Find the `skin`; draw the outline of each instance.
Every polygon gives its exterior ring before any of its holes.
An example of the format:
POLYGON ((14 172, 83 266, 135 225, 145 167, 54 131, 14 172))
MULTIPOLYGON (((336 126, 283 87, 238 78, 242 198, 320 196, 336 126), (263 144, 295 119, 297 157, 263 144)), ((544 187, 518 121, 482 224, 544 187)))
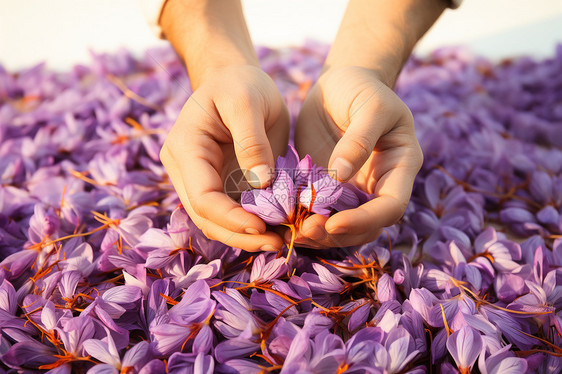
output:
MULTIPOLYGON (((410 197, 414 179, 424 159, 415 135, 413 118, 408 108, 392 91, 396 79, 415 44, 440 15, 448 4, 443 0, 369 0, 351 0, 320 77, 308 94, 297 121, 295 145, 302 157, 309 153, 316 164, 329 167, 335 178, 352 183, 375 196, 373 200, 355 209, 337 213, 329 218, 314 214, 306 220, 296 240, 297 244, 317 248, 363 244, 376 239, 384 227, 394 224, 403 215, 410 197)), ((290 233, 267 231, 265 223, 256 216, 247 212, 224 192, 224 181, 231 171, 241 167, 252 187, 266 187, 270 182, 275 158, 285 152, 288 140, 289 118, 286 106, 274 83, 260 68, 245 22, 240 2, 235 0, 167 0, 161 19, 162 29, 186 65, 194 92, 183 108, 161 151, 161 159, 188 214, 207 237, 248 251, 277 250, 290 239, 290 233)))

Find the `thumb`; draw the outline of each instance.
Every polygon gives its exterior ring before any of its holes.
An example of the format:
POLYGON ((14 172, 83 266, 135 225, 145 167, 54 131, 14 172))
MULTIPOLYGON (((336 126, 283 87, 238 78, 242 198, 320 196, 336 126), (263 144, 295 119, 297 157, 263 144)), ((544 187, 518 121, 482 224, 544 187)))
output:
POLYGON ((250 185, 255 188, 261 188, 265 187, 270 183, 274 176, 274 163, 272 149, 266 134, 264 123, 263 116, 249 115, 242 119, 240 118, 229 120, 225 118, 225 122, 228 122, 234 145, 236 156, 240 167, 244 173, 245 177, 250 185))
POLYGON ((340 181, 345 182, 352 178, 361 168, 371 155, 380 137, 392 130, 395 126, 401 122, 402 115, 402 111, 396 110, 385 110, 381 108, 374 107, 372 108, 364 108, 355 112, 348 127, 341 138, 335 146, 330 158, 329 165, 330 172, 334 178, 340 181))

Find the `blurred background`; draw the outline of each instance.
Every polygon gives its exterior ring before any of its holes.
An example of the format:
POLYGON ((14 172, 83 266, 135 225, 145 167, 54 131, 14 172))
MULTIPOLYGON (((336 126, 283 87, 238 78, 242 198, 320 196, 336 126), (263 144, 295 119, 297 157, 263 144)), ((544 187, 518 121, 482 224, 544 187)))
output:
MULTIPOLYGON (((136 53, 140 53, 149 47, 166 44, 154 36, 146 24, 136 0, 99 0, 95 1, 75 0, 28 0, 22 1, 0 0, 0 64, 12 71, 46 61, 51 69, 64 70, 76 63, 88 63, 90 49, 99 52, 112 52, 123 46, 136 53)), ((562 0, 465 0, 460 9, 447 11, 419 44, 416 53, 425 54, 438 47, 453 45, 465 45, 475 52, 495 60, 525 54, 538 57, 552 55, 556 44, 562 41, 562 0)), ((243 0, 247 21, 255 44, 278 47, 302 44, 307 38, 330 44, 335 35, 347 2, 343 0, 285 0, 281 1, 263 0, 243 0)))

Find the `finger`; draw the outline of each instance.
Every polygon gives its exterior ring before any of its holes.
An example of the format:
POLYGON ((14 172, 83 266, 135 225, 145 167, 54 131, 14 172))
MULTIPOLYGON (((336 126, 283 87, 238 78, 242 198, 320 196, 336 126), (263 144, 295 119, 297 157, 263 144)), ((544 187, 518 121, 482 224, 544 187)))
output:
POLYGON ((318 243, 322 245, 333 248, 343 248, 353 246, 362 245, 371 242, 375 240, 379 237, 383 230, 382 228, 369 230, 361 234, 345 234, 329 235, 318 243))
MULTIPOLYGON (((408 108, 401 108, 401 110, 394 108, 379 108, 380 105, 373 105, 369 106, 369 102, 367 102, 357 108, 356 111, 350 114, 350 124, 341 138, 336 145, 331 155, 329 163, 329 168, 334 178, 340 181, 345 182, 352 178, 355 174, 365 163, 371 155, 380 137, 388 132, 400 122, 407 119, 402 117, 402 113, 409 113, 408 108)), ((394 106, 402 104, 394 102, 386 105, 394 106)), ((364 100, 375 100, 372 98, 367 98, 364 100)))
POLYGON ((219 241, 229 246, 242 249, 249 252, 264 251, 280 251, 284 244, 282 238, 278 235, 268 230, 263 234, 252 235, 250 234, 243 234, 228 230, 210 221, 196 215, 191 206, 188 199, 184 206, 187 212, 193 220, 196 225, 200 227, 206 237, 210 239, 219 241))
POLYGON ((364 204, 357 208, 343 211, 337 213, 328 219, 325 226, 328 233, 333 235, 337 234, 360 235, 378 230, 384 227, 390 226, 397 222, 402 216, 406 208, 407 202, 397 200, 394 196, 384 195, 376 198, 364 204))
MULTIPOLYGON (((297 232, 294 242, 294 246, 299 247, 303 247, 315 249, 324 249, 328 247, 321 244, 305 236, 301 232, 297 232)), ((289 246, 291 241, 292 235, 291 230, 286 230, 283 236, 285 241, 285 245, 289 246)))
POLYGON ((273 168, 274 164, 273 154, 270 143, 266 134, 264 120, 265 116, 260 110, 245 104, 250 100, 243 100, 238 103, 239 107, 231 106, 225 106, 219 110, 223 121, 230 131, 232 136, 235 151, 238 162, 249 184, 255 188, 264 188, 270 183, 274 176, 273 168))
POLYGON ((256 216, 246 211, 223 192, 223 184, 218 172, 213 163, 220 166, 220 158, 221 151, 217 143, 208 137, 208 135, 198 134, 194 131, 192 136, 187 141, 179 156, 177 150, 173 155, 168 147, 164 147, 161 153, 161 159, 167 170, 178 193, 185 191, 186 197, 190 202, 191 207, 198 216, 209 220, 231 231, 244 232, 254 234, 262 234, 266 231, 265 223, 256 216), (178 158, 184 159, 178 163, 178 158))
POLYGON ((376 154, 382 159, 377 164, 387 171, 378 178, 374 190, 376 198, 354 209, 338 212, 327 220, 325 227, 329 234, 361 234, 394 224, 402 217, 409 202, 415 177, 421 166, 423 158, 419 145, 415 143, 405 152, 396 152, 389 150, 387 154, 376 154), (393 159, 390 165, 384 165, 384 159, 393 159), (393 157, 392 153, 401 155, 393 157))
MULTIPOLYGON (((302 234, 298 236, 295 241, 297 245, 316 249, 335 248, 342 248, 359 245, 362 245, 373 241, 379 237, 383 230, 382 227, 378 229, 374 229, 358 234, 330 234, 326 233, 321 239, 314 240, 305 236, 302 234)), ((284 240, 288 241, 287 235, 286 235, 284 240)), ((290 237, 290 232, 288 236, 290 237)))
MULTIPOLYGON (((227 245, 249 251, 276 251, 282 249, 283 242, 280 236, 270 231, 260 235, 252 235, 242 234, 228 230, 196 214, 191 205, 184 186, 183 179, 175 166, 171 165, 168 172, 171 180, 187 213, 193 221, 202 231, 204 235, 213 240, 217 240, 227 245)), ((244 226, 244 221, 238 225, 244 226)))
POLYGON ((316 241, 320 241, 325 238, 328 234, 324 226, 328 219, 329 218, 318 214, 314 214, 309 217, 304 221, 300 231, 301 234, 306 237, 316 241))

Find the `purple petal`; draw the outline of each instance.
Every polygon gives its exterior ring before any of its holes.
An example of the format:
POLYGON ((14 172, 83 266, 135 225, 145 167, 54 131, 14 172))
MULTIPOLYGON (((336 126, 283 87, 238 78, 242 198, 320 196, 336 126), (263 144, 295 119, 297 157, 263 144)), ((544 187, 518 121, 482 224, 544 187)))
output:
POLYGON ((493 243, 497 241, 497 237, 495 229, 492 227, 488 227, 477 236, 474 242, 474 247, 477 253, 480 253, 484 251, 493 243))
POLYGON ((28 341, 25 341, 14 344, 2 357, 2 362, 11 367, 22 367, 37 368, 42 365, 52 364, 58 360, 55 356, 56 352, 50 348, 40 343, 33 340, 28 341))
POLYGON ((194 368, 193 369, 194 373, 208 374, 212 374, 214 373, 215 363, 213 357, 202 353, 199 353, 196 357, 194 364, 194 368))
POLYGON ((246 357, 246 356, 259 350, 260 345, 253 341, 239 337, 234 338, 226 340, 218 344, 215 348, 215 357, 219 363, 223 363, 232 359, 246 357))
POLYGON ((133 286, 118 286, 112 288, 105 292, 102 296, 103 300, 107 302, 111 302, 119 304, 131 303, 141 298, 142 296, 142 291, 140 288, 133 286))
POLYGON ((520 223, 535 222, 534 216, 527 210, 520 208, 505 208, 500 213, 500 218, 502 222, 509 223, 520 223))
POLYGON ((232 373, 257 374, 262 373, 263 371, 262 365, 254 361, 249 360, 245 359, 234 359, 227 361, 223 364, 222 364, 217 367, 222 371, 219 372, 232 373))
POLYGON ((553 225, 555 226, 559 224, 560 220, 560 215, 558 211, 552 206, 548 205, 543 208, 536 214, 538 221, 546 225, 553 225))
POLYGON ((361 327, 364 327, 369 317, 371 308, 371 304, 369 302, 365 302, 356 309, 351 315, 348 322, 348 327, 349 331, 355 331, 361 327))
POLYGON ((341 194, 333 206, 334 210, 341 211, 355 208, 369 201, 370 199, 370 195, 362 191, 353 185, 349 183, 341 183, 342 190, 341 194))
POLYGON ((162 325, 155 326, 151 328, 151 333, 154 337, 155 344, 154 350, 160 354, 166 356, 172 354, 173 352, 180 351, 182 347, 191 333, 191 328, 189 327, 173 324, 160 324, 162 325))
POLYGON ((157 359, 154 359, 150 361, 139 371, 139 374, 144 374, 161 373, 165 373, 166 369, 165 365, 161 360, 157 359))
POLYGON ((510 357, 504 359, 494 366, 488 369, 490 374, 518 374, 527 372, 527 362, 524 358, 510 357))
POLYGON ((47 301, 43 307, 42 311, 41 312, 41 321, 42 323, 48 331, 53 330, 56 328, 57 324, 57 320, 55 310, 55 306, 53 302, 49 301, 47 301))
POLYGON ((433 307, 438 301, 435 295, 425 288, 419 289, 413 289, 410 293, 409 299, 413 307, 423 318, 427 323, 429 320, 429 316, 430 312, 433 307))
POLYGON ((195 353, 202 353, 206 354, 212 349, 214 340, 214 336, 212 330, 209 325, 205 324, 201 328, 194 340, 192 350, 195 353))
POLYGON ((482 342, 481 335, 475 330, 470 327, 466 326, 452 333, 447 340, 447 348, 454 360, 460 370, 468 369, 472 369, 472 366, 480 354, 482 346, 482 342))
POLYGON ((95 339, 89 339, 83 342, 83 346, 85 350, 88 354, 102 362, 110 365, 114 367, 120 365, 120 358, 118 354, 116 356, 116 352, 108 346, 108 343, 95 339))
POLYGON ((250 282, 260 281, 262 282, 269 281, 278 277, 287 271, 287 266, 284 258, 280 258, 269 261, 266 262, 266 254, 261 254, 257 256, 252 267, 250 278, 250 282))
POLYGON ((150 347, 149 343, 145 341, 141 341, 126 351, 122 361, 122 367, 133 367, 137 365, 142 365, 142 363, 148 361, 150 354, 150 347))
POLYGON ((97 364, 88 370, 88 374, 119 374, 119 370, 115 367, 109 364, 97 364))
POLYGON ((293 217, 296 204, 296 195, 297 191, 295 189, 294 183, 290 175, 281 169, 278 173, 276 178, 272 185, 272 189, 273 197, 279 205, 283 209, 285 217, 293 217))
POLYGON ((385 343, 386 348, 390 358, 390 364, 388 368, 388 372, 400 372, 419 352, 415 348, 413 340, 410 334, 402 327, 398 327, 390 332, 385 343))
POLYGON ((378 300, 382 303, 396 299, 396 294, 395 285, 393 279, 389 275, 385 273, 379 279, 377 283, 377 294, 378 300))
POLYGON ((276 164, 276 169, 288 171, 293 171, 297 169, 299 165, 299 158, 298 154, 296 150, 292 145, 288 145, 287 151, 284 157, 280 155, 277 159, 276 164))
POLYGON ((16 293, 15 289, 12 284, 8 280, 4 280, 0 287, 0 309, 4 310, 13 316, 15 314, 18 307, 16 297, 16 293))
POLYGON ((245 191, 242 193, 241 202, 242 207, 247 211, 256 215, 262 219, 267 223, 271 225, 280 225, 287 222, 287 217, 284 210, 275 198, 273 192, 269 190, 255 189, 253 190, 245 191))

